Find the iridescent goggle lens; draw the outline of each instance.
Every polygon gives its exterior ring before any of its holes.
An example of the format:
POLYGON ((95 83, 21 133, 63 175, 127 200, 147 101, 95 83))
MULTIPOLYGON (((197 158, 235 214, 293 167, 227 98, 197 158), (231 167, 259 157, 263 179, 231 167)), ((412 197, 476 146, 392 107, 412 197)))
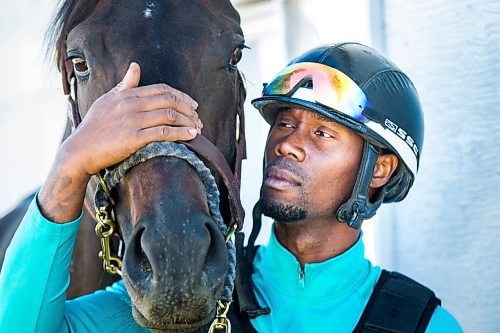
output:
POLYGON ((302 99, 314 103, 318 103, 344 114, 360 122, 364 122, 365 118, 362 112, 369 104, 366 96, 359 86, 351 79, 347 75, 336 69, 322 64, 306 62, 291 65, 287 67, 278 74, 275 79, 264 88, 263 96, 278 95, 284 95, 289 97, 302 99), (304 94, 300 91, 303 87, 312 89, 312 94, 304 94))

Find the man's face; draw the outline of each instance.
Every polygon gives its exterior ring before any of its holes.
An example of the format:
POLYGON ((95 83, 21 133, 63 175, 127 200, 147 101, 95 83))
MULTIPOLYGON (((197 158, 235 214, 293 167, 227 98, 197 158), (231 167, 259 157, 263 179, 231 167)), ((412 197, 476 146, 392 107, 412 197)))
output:
POLYGON ((293 108, 295 109, 283 109, 278 115, 270 131, 265 152, 266 163, 261 191, 261 206, 264 214, 280 222, 288 223, 300 221, 306 219, 334 219, 337 208, 349 198, 353 189, 362 155, 363 139, 353 131, 311 111, 293 108))

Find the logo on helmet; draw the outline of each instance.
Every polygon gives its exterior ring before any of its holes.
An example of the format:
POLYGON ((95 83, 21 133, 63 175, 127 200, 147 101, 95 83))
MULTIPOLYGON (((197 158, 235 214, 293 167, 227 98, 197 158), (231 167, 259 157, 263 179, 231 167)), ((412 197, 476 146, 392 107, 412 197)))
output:
POLYGON ((389 119, 385 119, 384 125, 388 128, 393 132, 399 137, 406 142, 407 145, 411 148, 415 155, 416 156, 418 156, 418 150, 419 152, 417 145, 414 140, 406 131, 390 120, 389 119))

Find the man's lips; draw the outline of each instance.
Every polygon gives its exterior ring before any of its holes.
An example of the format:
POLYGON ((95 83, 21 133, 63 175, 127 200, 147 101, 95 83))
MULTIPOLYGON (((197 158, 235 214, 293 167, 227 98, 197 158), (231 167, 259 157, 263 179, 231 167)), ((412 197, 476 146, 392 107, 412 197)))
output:
POLYGON ((271 166, 266 173, 266 177, 264 181, 264 185, 270 187, 278 189, 300 186, 302 182, 296 175, 289 171, 285 169, 281 168, 277 166, 271 166))

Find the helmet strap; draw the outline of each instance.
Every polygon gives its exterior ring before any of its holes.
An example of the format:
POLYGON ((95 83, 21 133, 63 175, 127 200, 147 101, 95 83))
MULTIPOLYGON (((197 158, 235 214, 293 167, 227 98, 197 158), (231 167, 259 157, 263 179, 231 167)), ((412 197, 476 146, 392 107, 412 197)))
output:
POLYGON ((355 229, 359 229, 363 220, 373 217, 383 201, 382 198, 371 204, 368 192, 373 175, 374 169, 379 153, 379 147, 376 146, 365 141, 363 150, 363 154, 358 173, 351 197, 343 204, 338 209, 336 215, 337 220, 342 223, 346 223, 351 227, 355 229))

